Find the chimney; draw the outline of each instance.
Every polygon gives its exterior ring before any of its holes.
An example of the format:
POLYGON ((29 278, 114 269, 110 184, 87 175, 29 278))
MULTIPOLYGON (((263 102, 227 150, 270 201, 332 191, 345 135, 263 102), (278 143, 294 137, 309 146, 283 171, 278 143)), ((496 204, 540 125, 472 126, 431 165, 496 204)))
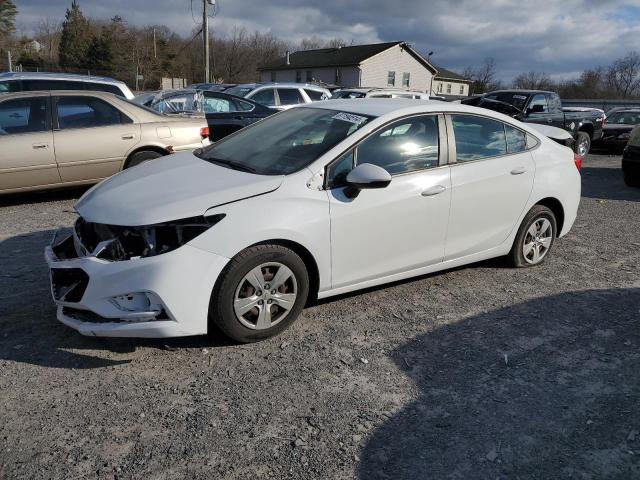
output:
POLYGON ((290 65, 290 52, 288 51, 286 51, 286 65, 290 65))

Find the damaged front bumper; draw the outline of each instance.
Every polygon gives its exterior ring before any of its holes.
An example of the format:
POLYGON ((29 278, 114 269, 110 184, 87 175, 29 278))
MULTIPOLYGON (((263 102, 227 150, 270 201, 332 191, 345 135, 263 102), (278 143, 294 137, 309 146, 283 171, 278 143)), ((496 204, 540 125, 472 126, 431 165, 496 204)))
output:
POLYGON ((45 248, 45 258, 50 269, 51 292, 57 307, 57 317, 59 321, 85 335, 120 337, 147 337, 152 338, 207 334, 207 321, 210 298, 215 281, 229 259, 188 245, 158 256, 120 261, 111 261, 100 258, 84 250, 75 233, 61 230, 55 234, 51 245, 45 248))

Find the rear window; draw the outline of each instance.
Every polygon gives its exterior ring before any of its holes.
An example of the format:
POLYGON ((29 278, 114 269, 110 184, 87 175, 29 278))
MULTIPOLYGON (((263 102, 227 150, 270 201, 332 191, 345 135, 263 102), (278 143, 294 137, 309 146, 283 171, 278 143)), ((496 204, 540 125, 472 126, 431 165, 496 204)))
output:
POLYGON ((280 102, 280 105, 297 105, 305 102, 301 95, 300 91, 298 89, 290 88, 278 88, 277 90, 280 102))
POLYGON ((325 92, 308 89, 304 89, 306 93, 312 101, 317 101, 324 100, 325 94, 323 93, 325 92))

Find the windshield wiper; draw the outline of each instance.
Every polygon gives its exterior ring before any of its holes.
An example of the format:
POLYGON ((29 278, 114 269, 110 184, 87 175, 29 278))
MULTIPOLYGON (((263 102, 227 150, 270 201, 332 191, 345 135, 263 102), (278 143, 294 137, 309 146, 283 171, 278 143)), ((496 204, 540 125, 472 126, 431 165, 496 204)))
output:
POLYGON ((228 167, 235 170, 242 171, 250 173, 257 173, 256 169, 252 167, 229 160, 220 159, 214 158, 208 158, 205 160, 224 166, 228 167))

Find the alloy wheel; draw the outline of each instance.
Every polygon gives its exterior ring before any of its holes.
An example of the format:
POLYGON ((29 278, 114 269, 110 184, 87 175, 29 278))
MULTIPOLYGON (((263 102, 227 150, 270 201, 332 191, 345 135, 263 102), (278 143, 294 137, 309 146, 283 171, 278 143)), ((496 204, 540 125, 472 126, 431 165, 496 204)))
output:
POLYGON ((268 329, 280 323, 289 313, 296 302, 298 287, 296 278, 291 269, 282 263, 270 262, 259 265, 246 274, 240 282, 234 296, 234 309, 237 319, 247 328, 258 330, 268 329))
POLYGON ((549 251, 553 240, 553 228, 551 223, 546 217, 540 217, 533 221, 525 235, 522 248, 523 255, 526 262, 532 265, 540 263, 549 251))

